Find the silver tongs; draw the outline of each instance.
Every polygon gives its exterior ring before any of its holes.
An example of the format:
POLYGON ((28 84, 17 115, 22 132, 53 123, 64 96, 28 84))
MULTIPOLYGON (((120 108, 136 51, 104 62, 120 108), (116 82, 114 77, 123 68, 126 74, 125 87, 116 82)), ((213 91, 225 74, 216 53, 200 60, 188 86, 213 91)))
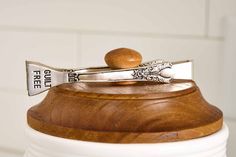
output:
POLYGON ((170 83, 174 79, 192 79, 192 61, 188 60, 175 62, 171 62, 160 60, 156 60, 144 63, 135 68, 121 69, 117 70, 113 70, 108 67, 95 67, 75 69, 63 69, 51 67, 37 62, 30 61, 26 61, 27 80, 27 84, 28 94, 30 96, 36 95, 45 91, 52 87, 57 86, 64 83, 89 82, 113 82, 136 81, 153 81, 163 83, 170 83))

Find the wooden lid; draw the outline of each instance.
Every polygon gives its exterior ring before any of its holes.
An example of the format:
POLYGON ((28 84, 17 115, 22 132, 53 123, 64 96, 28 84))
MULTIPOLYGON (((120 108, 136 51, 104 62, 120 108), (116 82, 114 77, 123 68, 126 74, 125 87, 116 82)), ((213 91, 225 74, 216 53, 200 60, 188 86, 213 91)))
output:
POLYGON ((88 141, 115 143, 152 143, 178 141, 202 137, 209 135, 219 130, 222 126, 222 113, 220 110, 206 102, 202 96, 199 89, 193 81, 185 80, 177 80, 169 84, 162 84, 147 82, 138 82, 134 84, 124 86, 108 83, 88 83, 66 84, 53 88, 49 91, 45 99, 39 104, 29 109, 27 114, 28 124, 33 128, 39 131, 50 135, 72 139, 88 141))

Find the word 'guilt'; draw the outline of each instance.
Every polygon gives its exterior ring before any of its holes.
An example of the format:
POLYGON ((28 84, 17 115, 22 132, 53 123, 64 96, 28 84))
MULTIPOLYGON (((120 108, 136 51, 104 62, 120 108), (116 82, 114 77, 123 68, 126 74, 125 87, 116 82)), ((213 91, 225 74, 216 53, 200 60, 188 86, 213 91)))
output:
POLYGON ((34 88, 42 88, 42 82, 43 82, 44 87, 51 87, 51 71, 49 70, 44 70, 43 73, 43 81, 41 77, 41 72, 40 70, 36 70, 32 72, 34 73, 33 77, 34 78, 33 80, 34 88))

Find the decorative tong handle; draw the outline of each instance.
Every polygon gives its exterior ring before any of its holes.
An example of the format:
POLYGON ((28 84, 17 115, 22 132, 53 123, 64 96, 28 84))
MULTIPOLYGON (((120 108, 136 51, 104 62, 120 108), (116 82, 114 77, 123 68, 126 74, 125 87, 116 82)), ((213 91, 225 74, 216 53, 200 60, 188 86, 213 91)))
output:
POLYGON ((173 78, 172 63, 158 60, 142 64, 136 68, 113 70, 107 67, 99 67, 79 69, 63 69, 55 68, 36 62, 30 61, 26 61, 27 78, 27 82, 28 92, 29 96, 35 95, 45 91, 52 87, 65 83, 86 82, 112 82, 135 81, 154 81, 164 83, 169 83, 173 78))
POLYGON ((192 62, 190 61, 173 62, 173 63, 161 60, 156 60, 148 62, 141 64, 142 58, 141 54, 134 50, 126 48, 119 48, 108 52, 105 56, 105 61, 109 67, 96 67, 76 69, 63 69, 55 68, 36 62, 30 61, 26 61, 27 81, 28 95, 30 96, 38 94, 47 90, 55 86, 65 83, 88 82, 113 82, 148 81, 152 81, 164 83, 169 83, 173 78, 192 79, 192 62))

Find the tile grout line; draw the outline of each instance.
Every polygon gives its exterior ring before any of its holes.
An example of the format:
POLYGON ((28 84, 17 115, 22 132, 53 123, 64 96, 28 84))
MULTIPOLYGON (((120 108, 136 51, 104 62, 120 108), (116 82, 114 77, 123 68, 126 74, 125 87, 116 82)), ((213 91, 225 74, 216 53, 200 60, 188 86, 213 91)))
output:
POLYGON ((8 88, 4 87, 0 87, 0 94, 2 92, 7 93, 18 94, 23 95, 27 95, 27 90, 18 88, 9 88, 11 87, 8 88))
POLYGON ((236 122, 236 118, 232 117, 224 116, 224 118, 227 122, 227 120, 230 121, 236 122))
POLYGON ((205 32, 204 33, 206 38, 210 37, 209 36, 209 27, 210 13, 210 0, 205 0, 205 32))
MULTIPOLYGON (((160 33, 144 32, 137 32, 119 31, 115 31, 95 30, 89 30, 81 29, 53 28, 45 28, 37 27, 17 26, 6 26, 0 25, 0 31, 11 31, 22 32, 20 31, 29 32, 34 32, 39 33, 43 32, 54 33, 67 33, 86 34, 88 35, 92 34, 99 35, 109 35, 122 36, 120 35, 127 36, 147 37, 154 38, 163 38, 182 39, 188 39, 197 40, 195 39, 202 40, 215 40, 219 41, 223 40, 223 37, 206 36, 206 33, 205 35, 177 34, 160 33)), ((209 0, 205 0, 207 1, 209 0)))
POLYGON ((9 153, 10 154, 23 155, 24 153, 24 151, 22 150, 12 148, 4 147, 0 147, 0 152, 9 153))

